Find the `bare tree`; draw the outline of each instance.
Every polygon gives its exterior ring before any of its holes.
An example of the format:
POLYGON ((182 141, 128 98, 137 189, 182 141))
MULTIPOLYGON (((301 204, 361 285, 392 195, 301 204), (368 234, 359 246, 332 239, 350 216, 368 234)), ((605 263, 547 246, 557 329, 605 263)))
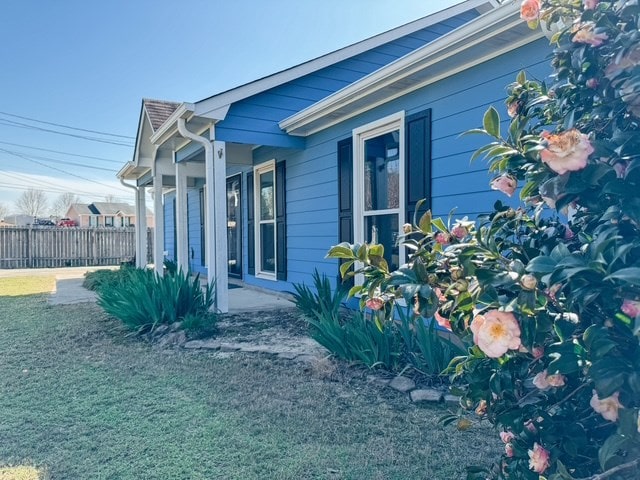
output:
POLYGON ((116 203, 116 197, 112 194, 106 194, 104 198, 106 203, 116 203))
POLYGON ((46 194, 41 190, 31 188, 22 193, 15 203, 16 209, 20 213, 34 217, 42 216, 47 212, 48 204, 46 194))
POLYGON ((68 211, 70 206, 75 203, 79 203, 79 197, 72 193, 68 192, 62 194, 57 197, 52 206, 51 211, 52 214, 57 217, 63 217, 68 211))
POLYGON ((0 220, 4 220, 8 214, 9 213, 9 209, 6 204, 2 203, 0 203, 0 220))

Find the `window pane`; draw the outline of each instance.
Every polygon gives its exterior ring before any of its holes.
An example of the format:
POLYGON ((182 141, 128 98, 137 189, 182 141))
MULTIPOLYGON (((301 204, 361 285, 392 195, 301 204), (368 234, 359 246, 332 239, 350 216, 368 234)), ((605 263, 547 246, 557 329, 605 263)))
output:
POLYGON ((364 199, 365 211, 399 208, 399 130, 391 132, 366 140, 364 146, 365 157, 364 162, 364 199))
POLYGON ((261 271, 275 273, 275 227, 273 223, 261 224, 260 227, 261 265, 261 271))
POLYGON ((273 170, 260 174, 260 188, 259 186, 260 194, 260 220, 270 220, 274 219, 274 176, 273 170))
POLYGON ((397 243, 399 227, 397 214, 365 216, 365 242, 370 243, 376 243, 384 246, 384 257, 392 271, 399 267, 399 247, 397 243))

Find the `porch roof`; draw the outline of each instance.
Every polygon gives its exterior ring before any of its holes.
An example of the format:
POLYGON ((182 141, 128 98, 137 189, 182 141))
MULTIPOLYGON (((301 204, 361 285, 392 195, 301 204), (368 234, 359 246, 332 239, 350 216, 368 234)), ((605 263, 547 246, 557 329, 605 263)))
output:
POLYGON ((488 12, 432 42, 416 50, 293 115, 281 121, 278 126, 291 135, 306 136, 318 132, 340 122, 411 92, 505 53, 542 37, 540 30, 531 30, 519 16, 519 5, 514 2, 510 2, 488 12))

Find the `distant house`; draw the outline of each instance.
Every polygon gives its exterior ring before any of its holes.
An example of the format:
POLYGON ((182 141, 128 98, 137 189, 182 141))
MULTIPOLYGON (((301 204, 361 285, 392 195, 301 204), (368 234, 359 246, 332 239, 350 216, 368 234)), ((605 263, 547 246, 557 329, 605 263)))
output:
MULTIPOLYGON (((420 199, 439 217, 457 208, 456 215, 474 217, 491 210, 496 197, 489 187, 491 176, 481 161, 470 165, 470 156, 490 139, 459 134, 482 124, 482 116, 489 105, 496 105, 506 120, 505 89, 521 69, 541 80, 549 75, 549 42, 519 18, 519 4, 494 0, 467 0, 455 6, 278 73, 192 103, 181 104, 143 99, 133 160, 122 167, 117 177, 137 188, 136 206, 145 206, 145 189, 152 189, 155 207, 154 264, 161 273, 165 252, 182 267, 206 273, 209 281, 217 281, 217 308, 227 311, 227 276, 239 277, 244 283, 276 291, 292 291, 295 283, 310 283, 315 269, 338 281, 338 261, 324 258, 328 249, 340 241, 383 243, 388 263, 395 266, 406 260, 405 248, 396 241, 404 222, 411 221, 420 199)), ((145 242, 139 242, 138 262, 147 259, 145 242)))
MULTIPOLYGON (((135 207, 127 203, 111 202, 95 202, 90 204, 72 204, 66 213, 65 217, 75 221, 79 227, 128 227, 135 226, 136 222, 136 218, 135 207)), ((153 227, 153 216, 151 212, 147 210, 147 224, 153 227)))

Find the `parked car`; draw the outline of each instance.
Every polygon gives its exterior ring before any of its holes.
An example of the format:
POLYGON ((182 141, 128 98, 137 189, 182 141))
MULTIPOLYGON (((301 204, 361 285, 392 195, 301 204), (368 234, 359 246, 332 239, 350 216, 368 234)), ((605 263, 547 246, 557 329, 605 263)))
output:
POLYGON ((58 221, 57 226, 60 227, 74 227, 78 226, 77 222, 74 220, 67 218, 63 218, 58 221))
POLYGON ((55 226, 55 223, 49 219, 37 219, 39 218, 35 219, 33 225, 36 226, 55 226))

